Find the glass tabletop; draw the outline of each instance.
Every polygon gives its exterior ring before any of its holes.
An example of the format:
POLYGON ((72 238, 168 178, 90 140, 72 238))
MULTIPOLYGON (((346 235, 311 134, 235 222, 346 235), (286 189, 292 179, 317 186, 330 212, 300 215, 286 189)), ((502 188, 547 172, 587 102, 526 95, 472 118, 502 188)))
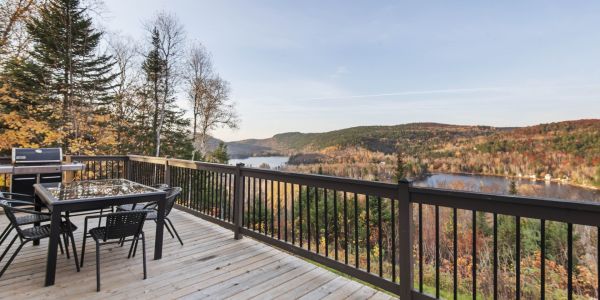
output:
POLYGON ((68 183, 45 183, 41 184, 56 200, 60 201, 93 198, 97 198, 121 196, 159 192, 160 190, 141 184, 124 179, 107 179, 103 180, 75 181, 68 183))

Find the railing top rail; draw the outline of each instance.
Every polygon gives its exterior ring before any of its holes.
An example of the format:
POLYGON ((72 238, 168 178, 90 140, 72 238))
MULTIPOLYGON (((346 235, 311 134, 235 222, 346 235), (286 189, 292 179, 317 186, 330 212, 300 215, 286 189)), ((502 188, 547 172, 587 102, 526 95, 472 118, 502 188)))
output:
POLYGON ((125 155, 92 155, 94 156, 86 155, 65 155, 71 158, 71 160, 78 161, 92 161, 97 160, 95 161, 102 160, 125 161, 129 158, 125 155))
POLYGON ((163 157, 153 157, 134 155, 127 155, 128 159, 132 161, 144 162, 157 164, 164 165, 168 162, 170 166, 212 171, 226 173, 233 173, 237 167, 233 166, 224 164, 201 162, 188 160, 169 158, 163 157))
POLYGON ((600 218, 597 217, 600 212, 600 203, 588 201, 574 201, 533 197, 489 194, 483 193, 451 190, 435 188, 417 187, 413 186, 409 188, 412 202, 447 207, 525 217, 557 221, 585 225, 596 226, 600 226, 600 218))
POLYGON ((394 184, 381 182, 360 180, 355 179, 332 176, 313 174, 307 174, 279 171, 245 167, 241 167, 242 176, 259 178, 311 186, 361 194, 367 194, 373 196, 395 199, 398 197, 398 186, 394 184))

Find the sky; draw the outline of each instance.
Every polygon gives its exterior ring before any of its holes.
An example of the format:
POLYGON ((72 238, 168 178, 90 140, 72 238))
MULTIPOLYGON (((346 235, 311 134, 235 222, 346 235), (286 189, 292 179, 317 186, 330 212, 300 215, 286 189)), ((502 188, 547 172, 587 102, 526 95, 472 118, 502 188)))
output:
POLYGON ((185 28, 188 41, 201 43, 211 52, 216 71, 231 84, 231 99, 235 102, 241 121, 238 130, 219 129, 214 132, 215 137, 228 141, 252 138, 266 138, 283 131, 320 132, 362 125, 389 125, 416 122, 434 122, 467 125, 522 126, 565 120, 600 117, 600 1, 310 1, 148 0, 142 1, 106 0, 100 20, 104 29, 140 40, 145 38, 144 23, 159 11, 167 11, 177 16, 185 28))

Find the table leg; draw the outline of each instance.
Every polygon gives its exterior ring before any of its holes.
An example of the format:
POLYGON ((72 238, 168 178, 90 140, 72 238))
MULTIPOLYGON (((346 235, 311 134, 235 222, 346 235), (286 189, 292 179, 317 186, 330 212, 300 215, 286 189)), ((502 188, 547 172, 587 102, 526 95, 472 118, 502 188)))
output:
POLYGON ((45 282, 45 286, 49 286, 54 285, 55 279, 56 268, 57 254, 57 248, 60 236, 60 232, 61 214, 60 210, 55 208, 52 210, 51 221, 51 230, 49 240, 47 258, 46 275, 45 282))
MULTIPOLYGON (((41 212, 41 201, 37 195, 34 195, 34 207, 35 211, 41 212)), ((40 240, 39 239, 33 241, 33 245, 37 246, 38 245, 40 244, 40 240)), ((36 222, 35 221, 34 226, 40 226, 40 222, 36 222)))
POLYGON ((157 215, 156 229, 155 242, 154 259, 157 260, 162 258, 163 233, 164 226, 165 210, 165 200, 164 198, 159 201, 158 200, 157 215))

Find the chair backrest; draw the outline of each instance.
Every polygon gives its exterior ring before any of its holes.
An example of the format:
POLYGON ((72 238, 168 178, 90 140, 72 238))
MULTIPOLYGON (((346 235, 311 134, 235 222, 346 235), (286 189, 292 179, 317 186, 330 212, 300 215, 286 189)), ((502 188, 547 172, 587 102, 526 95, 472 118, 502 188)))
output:
POLYGON ((165 216, 168 216, 174 205, 177 199, 180 195, 182 191, 182 187, 175 187, 166 189, 165 190, 167 193, 166 197, 165 216))
POLYGON ((141 233, 146 216, 148 212, 147 210, 133 210, 129 211, 125 211, 106 214, 106 230, 104 240, 111 239, 118 239, 137 235, 141 233))
POLYGON ((15 215, 15 212, 21 212, 33 214, 38 212, 25 209, 19 208, 14 207, 14 205, 18 205, 18 203, 16 204, 9 200, 1 199, 0 200, 0 205, 4 210, 4 212, 11 224, 16 230, 19 236, 23 238, 22 230, 17 221, 17 219, 15 215))
POLYGON ((151 186, 153 187, 160 190, 166 190, 170 188, 169 185, 162 183, 164 184, 158 184, 151 186))
POLYGON ((17 200, 25 202, 29 202, 27 203, 12 203, 12 207, 13 206, 32 205, 34 202, 34 197, 30 195, 14 193, 6 192, 1 192, 0 190, 0 200, 9 200, 7 201, 17 200))

